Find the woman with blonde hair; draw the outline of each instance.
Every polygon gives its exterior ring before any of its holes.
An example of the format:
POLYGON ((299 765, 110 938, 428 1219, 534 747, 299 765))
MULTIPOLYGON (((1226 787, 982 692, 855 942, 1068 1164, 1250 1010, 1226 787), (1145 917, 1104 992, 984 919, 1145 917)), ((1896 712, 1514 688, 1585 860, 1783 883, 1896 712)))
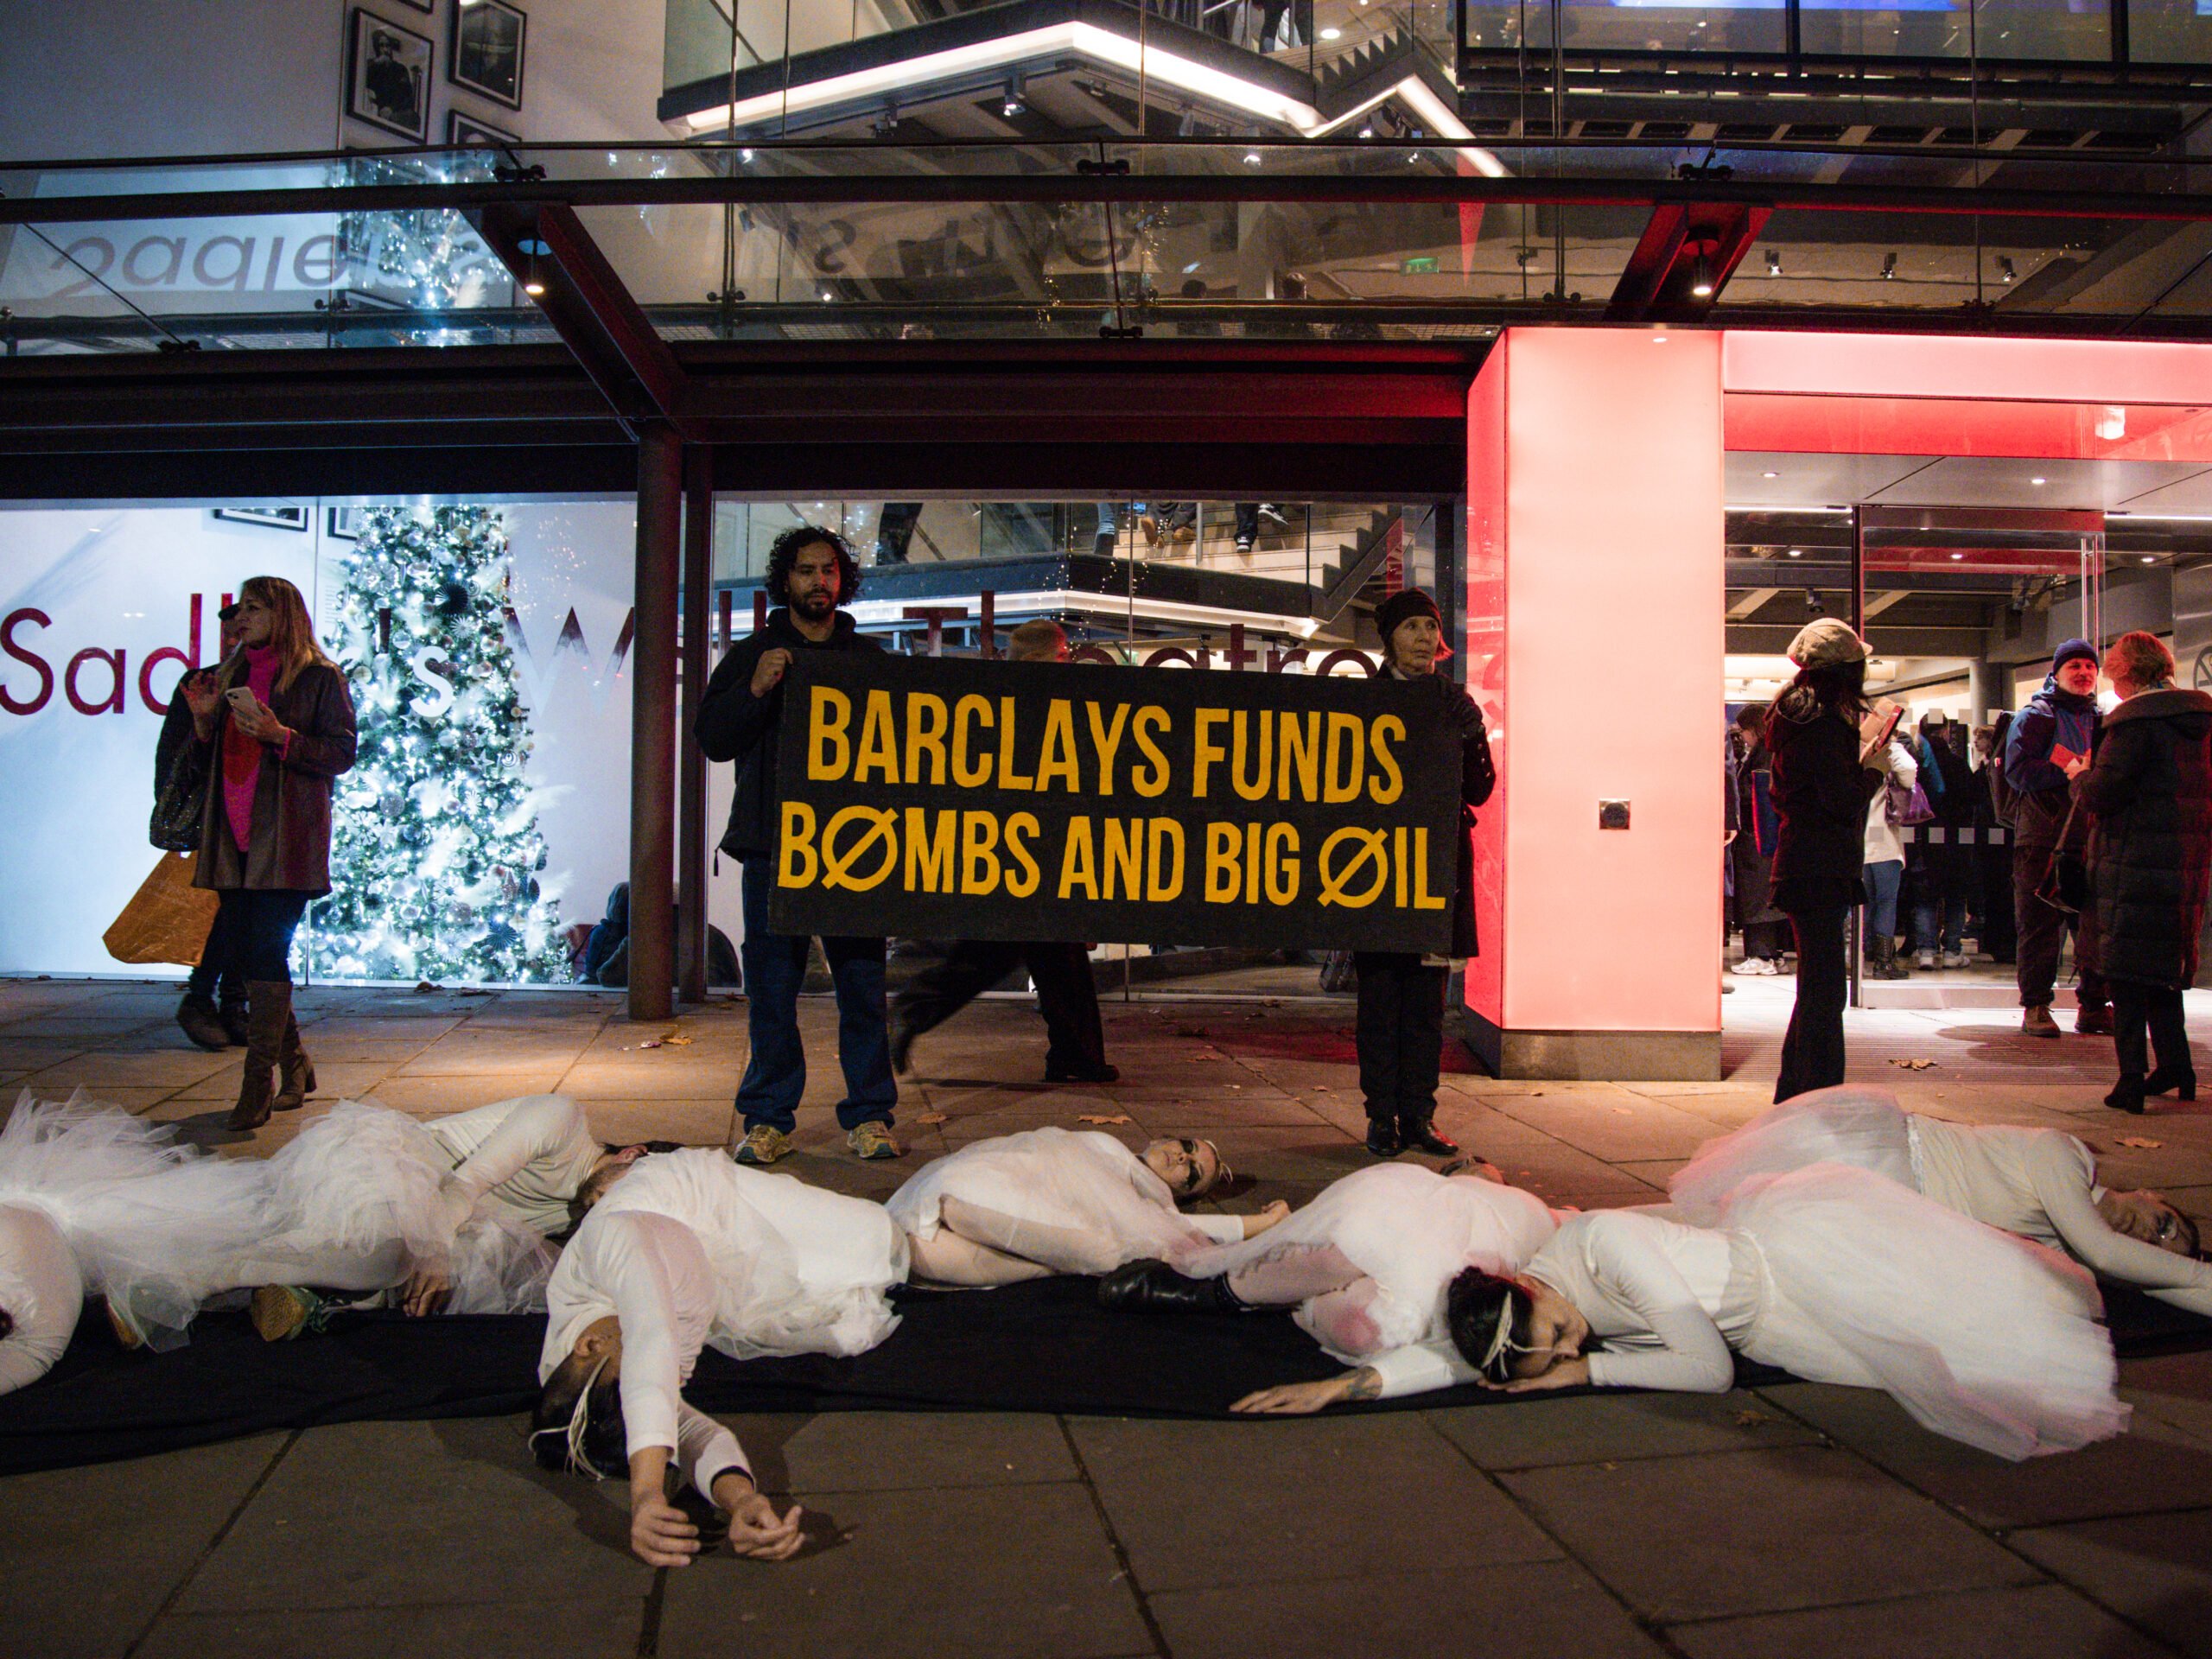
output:
POLYGON ((2183 1015, 2183 992, 2194 982, 2212 864, 2212 694, 2173 686, 2174 658, 2157 636, 2139 631, 2122 634, 2108 649, 2102 666, 2121 702, 2105 720, 2094 764, 2078 760, 2067 769, 2081 809, 2094 816, 2090 850, 2094 918, 2085 906, 2082 926, 2096 931, 2100 966, 2112 989, 2120 1077, 2105 1104, 2139 1115, 2146 1097, 2173 1090, 2184 1101, 2196 1098, 2196 1077, 2183 1015), (2158 1061, 2155 1072, 2147 1066, 2145 1027, 2158 1061))
POLYGON ((264 575, 241 584, 236 619, 242 643, 209 684, 187 683, 184 694, 193 714, 195 740, 219 766, 207 795, 194 881, 220 895, 218 925, 248 983, 251 1010, 245 1070, 229 1127, 251 1130, 266 1122, 272 1110, 302 1107, 316 1083, 293 1015, 289 957, 292 937, 308 902, 327 893, 333 779, 353 767, 356 748, 355 712, 345 676, 319 646, 303 596, 288 580, 264 575))

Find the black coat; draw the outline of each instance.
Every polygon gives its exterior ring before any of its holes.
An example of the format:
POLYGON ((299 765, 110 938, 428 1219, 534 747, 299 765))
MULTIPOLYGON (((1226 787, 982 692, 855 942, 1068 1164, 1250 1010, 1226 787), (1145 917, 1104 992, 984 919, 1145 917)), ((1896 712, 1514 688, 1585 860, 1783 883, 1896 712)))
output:
MULTIPOLYGON (((1435 688, 1433 694, 1446 702, 1447 723, 1459 734, 1461 747, 1461 808, 1455 870, 1451 956, 1468 959, 1478 954, 1475 916, 1472 833, 1478 821, 1474 809, 1488 802, 1497 780, 1484 721, 1478 706, 1462 685, 1442 672, 1433 671, 1428 678, 1414 683, 1435 688)), ((1385 670, 1386 677, 1402 678, 1394 668, 1385 670)))
POLYGON ((779 727, 786 683, 780 679, 764 698, 753 696, 750 682, 760 656, 778 645, 793 651, 882 651, 881 643, 858 633, 850 614, 838 612, 830 639, 818 643, 806 638, 791 623, 787 608, 771 611, 766 626, 730 649, 709 680, 696 725, 695 737, 709 760, 737 762, 736 788, 721 850, 741 859, 772 855, 778 846, 779 727))
POLYGON ((1858 726, 1840 714, 1821 712, 1815 698, 1795 688, 1777 700, 1766 728, 1775 803, 1780 823, 1772 874, 1775 904, 1787 912, 1848 907, 1858 901, 1863 868, 1867 806, 1884 782, 1884 775, 1860 764, 1858 726))
POLYGON ((2084 811, 2095 815, 2090 852, 2101 971, 2110 978, 2184 989, 2195 978, 2212 859, 2212 694, 2171 688, 2137 695, 2106 717, 2094 764, 2075 785, 2084 811))

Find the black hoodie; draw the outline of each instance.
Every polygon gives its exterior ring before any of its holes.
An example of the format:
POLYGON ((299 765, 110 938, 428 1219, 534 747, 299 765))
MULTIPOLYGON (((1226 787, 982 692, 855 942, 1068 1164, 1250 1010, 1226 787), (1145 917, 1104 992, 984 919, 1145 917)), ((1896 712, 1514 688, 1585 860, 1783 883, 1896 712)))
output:
POLYGON ((1858 726, 1840 713, 1824 712, 1811 691, 1794 686, 1777 700, 1768 721, 1767 737, 1773 777, 1773 799, 1781 823, 1773 868, 1773 905, 1789 914, 1850 907, 1859 900, 1868 804, 1883 784, 1883 774, 1863 766, 1860 759, 1858 726))

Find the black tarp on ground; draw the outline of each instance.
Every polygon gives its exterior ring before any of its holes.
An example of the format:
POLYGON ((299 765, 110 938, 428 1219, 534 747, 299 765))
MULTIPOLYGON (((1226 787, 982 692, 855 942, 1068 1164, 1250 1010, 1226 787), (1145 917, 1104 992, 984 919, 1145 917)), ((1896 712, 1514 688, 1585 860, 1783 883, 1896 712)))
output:
MULTIPOLYGON (((1034 1411, 1106 1414, 1217 1417, 1240 1395, 1271 1384, 1327 1377, 1339 1369, 1283 1315, 1167 1318, 1110 1314, 1096 1306, 1093 1281, 1057 1278, 986 1292, 898 1291, 903 1325, 876 1351, 844 1360, 810 1356, 738 1363, 708 1351, 685 1395, 702 1409, 725 1414, 861 1409, 1034 1411)), ((105 1462, 264 1432, 360 1420, 511 1414, 532 1401, 543 1319, 521 1316, 406 1319, 393 1313, 346 1316, 324 1337, 265 1344, 241 1313, 200 1319, 189 1346, 164 1355, 119 1352, 95 1310, 54 1371, 33 1387, 0 1399, 0 1474, 105 1462)), ((2212 1324, 2120 1287, 2107 1288, 2107 1311, 2122 1357, 2212 1348, 2212 1324)), ((1503 1396, 1470 1388, 1349 1409, 1493 1403, 1503 1396)), ((1738 1382, 1749 1386, 1786 1380, 1783 1373, 1739 1362, 1738 1382)))

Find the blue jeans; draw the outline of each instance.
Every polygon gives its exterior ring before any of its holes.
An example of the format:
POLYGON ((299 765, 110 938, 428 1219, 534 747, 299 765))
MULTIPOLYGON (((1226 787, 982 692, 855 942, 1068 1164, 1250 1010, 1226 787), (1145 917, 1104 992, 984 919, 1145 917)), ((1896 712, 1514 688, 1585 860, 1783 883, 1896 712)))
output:
MULTIPOLYGON (((1968 849, 1951 844, 1948 842, 1926 847, 1915 912, 1914 944, 1917 951, 1961 952, 1967 904, 1974 887, 1975 868, 1968 849)), ((1956 836, 1956 830, 1945 830, 1948 838, 1956 836)))
POLYGON ((1865 938, 1869 945, 1877 938, 1894 938, 1897 933, 1897 902, 1904 867, 1902 859, 1866 863, 1863 868, 1864 881, 1869 896, 1865 913, 1865 938))
MULTIPOLYGON (((798 1000, 808 963, 809 938, 772 934, 768 912, 775 874, 771 855, 744 861, 741 886, 745 936, 741 950, 752 1052, 735 1100, 747 1129, 763 1123, 789 1134, 805 1086, 805 1059, 798 1022, 798 1000)), ((887 1031, 884 938, 824 938, 823 943, 833 978, 839 1013, 839 1057, 847 1091, 837 1108, 837 1122, 848 1132, 866 1121, 892 1125, 898 1089, 891 1067, 887 1031)))

